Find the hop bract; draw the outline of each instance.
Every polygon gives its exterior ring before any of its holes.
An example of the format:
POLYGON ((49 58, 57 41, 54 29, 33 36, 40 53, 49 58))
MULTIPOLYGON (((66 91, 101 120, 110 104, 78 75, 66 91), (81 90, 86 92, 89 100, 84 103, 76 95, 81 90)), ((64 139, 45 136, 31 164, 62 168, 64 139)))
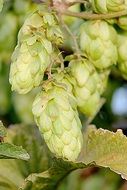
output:
POLYGON ((117 35, 115 29, 105 21, 98 20, 96 21, 87 21, 83 24, 81 25, 80 36, 80 45, 81 49, 87 56, 94 65, 97 68, 102 70, 103 69, 107 68, 112 65, 115 64, 116 64, 117 58, 117 50, 116 46, 117 40, 117 35))
POLYGON ((24 94, 28 92, 34 87, 39 86, 43 79, 44 72, 51 62, 51 56, 53 52, 53 49, 52 44, 50 40, 51 36, 53 36, 52 42, 57 44, 61 43, 61 38, 57 32, 58 30, 57 31, 58 26, 54 28, 57 24, 55 19, 52 14, 50 15, 49 13, 42 15, 38 12, 36 12, 27 18, 19 33, 18 39, 18 43, 12 56, 12 62, 10 72, 10 82, 12 86, 12 90, 16 90, 19 94, 24 94), (58 40, 57 42, 57 38, 58 36, 58 40))
POLYGON ((101 13, 116 12, 126 10, 127 10, 127 0, 90 0, 90 1, 92 5, 93 10, 97 13, 101 13))
POLYGON ((107 71, 103 76, 101 72, 101 78, 100 76, 97 72, 93 65, 87 60, 85 59, 77 60, 79 59, 75 59, 70 62, 69 66, 71 70, 71 75, 75 78, 74 89, 74 94, 77 100, 78 107, 80 111, 86 115, 86 116, 91 117, 97 113, 100 106, 101 99, 101 95, 104 91, 106 86, 108 74, 107 75, 107 71))
POLYGON ((71 103, 70 98, 68 93, 64 87, 59 85, 57 86, 52 83, 50 83, 46 86, 45 90, 38 94, 33 104, 33 112, 36 122, 40 129, 49 148, 56 156, 65 158, 69 160, 75 160, 78 156, 81 150, 82 143, 81 124, 75 106, 71 105, 71 103))
POLYGON ((122 76, 126 79, 127 79, 127 52, 126 54, 127 46, 127 31, 126 33, 124 32, 120 33, 119 32, 118 39, 118 67, 121 72, 122 76))

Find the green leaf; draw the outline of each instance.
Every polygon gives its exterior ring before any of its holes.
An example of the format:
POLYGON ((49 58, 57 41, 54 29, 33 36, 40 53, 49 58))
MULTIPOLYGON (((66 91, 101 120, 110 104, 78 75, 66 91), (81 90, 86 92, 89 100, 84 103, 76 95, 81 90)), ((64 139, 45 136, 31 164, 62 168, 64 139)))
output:
POLYGON ((127 138, 122 132, 122 130, 117 130, 117 132, 116 133, 108 131, 109 130, 99 129, 97 130, 95 126, 90 126, 87 131, 85 135, 84 150, 84 163, 87 164, 93 162, 95 162, 96 165, 109 168, 113 171, 121 175, 123 177, 121 178, 127 179, 127 138))
POLYGON ((20 145, 24 148, 26 149, 30 156, 30 158, 27 162, 23 160, 17 160, 19 159, 13 160, 8 160, 4 159, 0 160, 0 190, 18 190, 18 189, 22 184, 23 183, 25 178, 30 174, 34 172, 42 172, 48 168, 49 168, 50 162, 50 157, 44 144, 38 129, 36 126, 16 125, 11 125, 7 131, 7 135, 6 140, 7 138, 8 142, 16 144, 17 146, 20 145))
POLYGON ((30 158, 29 155, 22 147, 13 145, 14 144, 4 143, 0 143, 0 159, 17 159, 28 160, 30 158))
POLYGON ((25 125, 21 124, 23 125, 12 125, 8 130, 8 140, 12 143, 18 146, 19 145, 20 145, 29 153, 30 157, 30 158, 27 162, 25 161, 20 160, 16 160, 16 162, 21 173, 23 174, 24 178, 26 178, 29 174, 33 173, 37 173, 42 172, 48 169, 50 164, 50 154, 42 138, 38 129, 39 128, 35 126, 25 125))
POLYGON ((88 167, 89 165, 86 166, 84 163, 76 162, 78 163, 71 162, 56 158, 56 159, 53 160, 53 164, 52 167, 48 170, 42 173, 36 174, 32 174, 26 179, 24 184, 23 185, 20 189, 21 190, 52 190, 56 190, 61 181, 71 172, 77 169, 85 168, 88 167))
POLYGON ((113 171, 119 174, 124 178, 127 179, 127 137, 123 135, 122 131, 120 130, 119 129, 116 133, 108 131, 109 130, 100 129, 96 130, 95 126, 90 126, 86 132, 84 136, 83 160, 82 162, 78 162, 76 163, 67 161, 60 159, 55 159, 52 167, 48 170, 42 173, 38 174, 31 174, 25 181, 21 189, 22 190, 52 190, 56 190, 60 182, 72 171, 78 169, 89 167, 91 163, 95 165, 104 167, 109 168, 113 171))
POLYGON ((2 142, 4 141, 4 137, 8 134, 7 133, 6 129, 1 121, 0 122, 0 142, 1 140, 0 147, 0 159, 15 159, 28 160, 30 158, 28 154, 21 146, 17 146, 12 144, 2 142))

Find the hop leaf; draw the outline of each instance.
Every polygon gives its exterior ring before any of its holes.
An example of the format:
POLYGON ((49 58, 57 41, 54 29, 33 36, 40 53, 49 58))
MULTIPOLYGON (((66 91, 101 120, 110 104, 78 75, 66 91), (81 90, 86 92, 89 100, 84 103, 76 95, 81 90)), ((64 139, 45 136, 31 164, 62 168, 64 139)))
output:
POLYGON ((98 20, 96 21, 88 21, 81 25, 80 36, 80 45, 81 49, 87 56, 94 65, 99 69, 104 69, 114 64, 116 64, 117 58, 117 50, 116 46, 117 40, 117 35, 115 29, 105 21, 98 20))
POLYGON ((70 99, 67 91, 61 86, 57 86, 53 83, 49 83, 48 86, 45 87, 45 91, 43 91, 39 94, 37 96, 33 104, 33 112, 36 122, 40 129, 49 148, 56 156, 65 158, 69 160, 75 160, 78 156, 81 150, 82 142, 81 125, 77 112, 77 110, 73 109, 73 105, 71 105, 70 99))
POLYGON ((90 1, 92 5, 93 10, 97 13, 101 13, 116 12, 126 10, 127 10, 127 1, 125 0, 102 0, 104 1, 98 0, 90 0, 90 1))

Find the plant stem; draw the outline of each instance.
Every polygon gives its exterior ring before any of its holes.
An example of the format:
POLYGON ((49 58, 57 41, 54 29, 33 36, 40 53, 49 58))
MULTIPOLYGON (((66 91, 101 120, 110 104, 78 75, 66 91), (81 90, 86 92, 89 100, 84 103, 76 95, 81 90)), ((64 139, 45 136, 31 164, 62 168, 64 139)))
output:
POLYGON ((127 10, 122 11, 113 13, 101 14, 90 13, 86 12, 82 12, 78 13, 66 10, 62 11, 63 10, 60 10, 60 14, 69 16, 76 17, 88 20, 94 20, 105 19, 109 19, 116 18, 118 17, 127 15, 127 10))

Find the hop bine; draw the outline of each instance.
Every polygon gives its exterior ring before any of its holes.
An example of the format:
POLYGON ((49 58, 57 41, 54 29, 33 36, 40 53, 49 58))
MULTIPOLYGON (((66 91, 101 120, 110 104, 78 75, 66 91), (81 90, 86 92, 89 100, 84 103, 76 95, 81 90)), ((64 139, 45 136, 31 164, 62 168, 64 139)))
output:
POLYGON ((81 150, 82 144, 81 122, 80 122, 74 101, 71 101, 71 98, 75 98, 73 96, 69 94, 65 88, 59 84, 58 87, 55 83, 51 82, 44 88, 44 91, 43 91, 37 95, 33 104, 33 109, 32 109, 34 116, 36 122, 40 129, 49 148, 56 156, 66 158, 66 159, 74 161, 78 156, 81 150))
POLYGON ((99 20, 95 20, 97 21, 87 21, 83 24, 81 26, 80 34, 79 38, 80 44, 81 49, 84 53, 94 65, 96 68, 101 69, 99 70, 105 69, 111 66, 117 62, 117 50, 116 46, 117 40, 117 34, 114 28, 105 21, 99 20))
POLYGON ((101 13, 116 12, 126 10, 127 10, 127 0, 90 0, 90 1, 92 5, 93 10, 97 13, 101 13))
POLYGON ((33 88, 37 86, 39 86, 43 79, 44 73, 47 68, 51 63, 51 59, 53 52, 53 44, 59 45, 62 41, 62 35, 59 27, 57 21, 56 23, 56 18, 53 14, 49 13, 41 12, 38 11, 29 16, 26 20, 19 33, 18 38, 18 43, 12 56, 12 62, 10 72, 10 82, 12 86, 12 90, 16 90, 19 94, 24 94, 28 92, 33 88))
POLYGON ((101 96, 105 90, 107 84, 109 72, 108 70, 102 73, 97 72, 93 65, 88 61, 90 60, 83 59, 79 60, 77 59, 73 59, 75 60, 71 60, 69 65, 71 74, 75 80, 73 84, 74 88, 74 94, 77 100, 77 104, 80 111, 86 115, 87 117, 91 117, 95 115, 99 111, 101 100, 101 96))

